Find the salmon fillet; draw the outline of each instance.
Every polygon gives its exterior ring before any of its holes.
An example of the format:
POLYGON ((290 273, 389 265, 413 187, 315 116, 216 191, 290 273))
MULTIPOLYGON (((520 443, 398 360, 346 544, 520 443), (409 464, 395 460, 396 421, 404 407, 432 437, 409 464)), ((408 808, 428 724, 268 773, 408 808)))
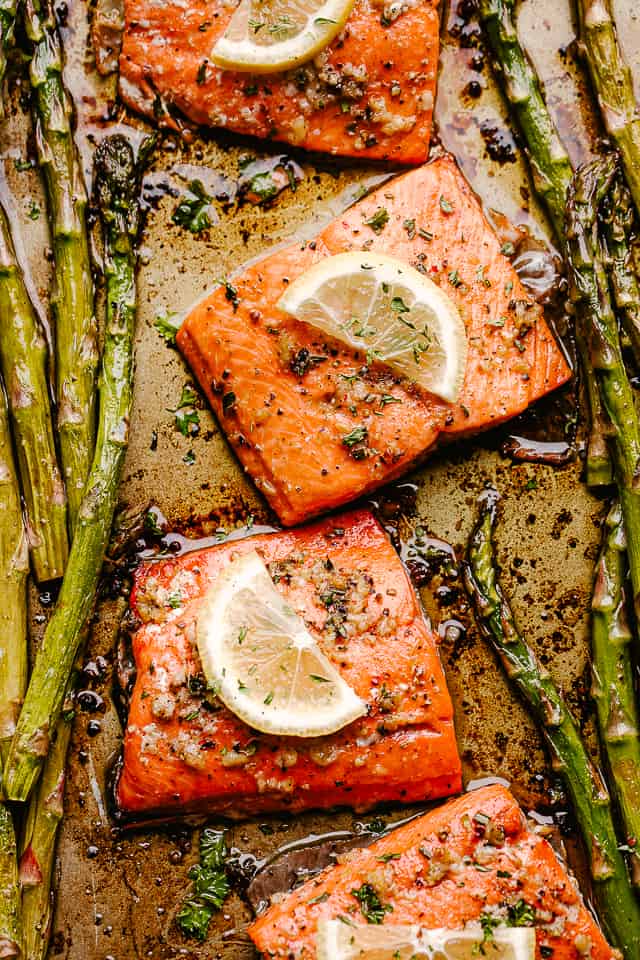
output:
POLYGON ((254 536, 173 558, 143 564, 136 573, 131 600, 132 615, 141 624, 132 638, 137 678, 131 695, 121 771, 116 787, 116 805, 124 816, 164 813, 215 812, 235 817, 265 811, 316 808, 345 804, 361 810, 383 801, 412 801, 448 795, 461 789, 461 772, 452 719, 452 707, 432 632, 403 566, 382 528, 368 512, 360 511, 291 532, 254 536), (255 548, 267 564, 274 582, 349 684, 368 704, 368 714, 332 736, 309 739, 276 737, 256 733, 207 692, 195 643, 196 618, 204 595, 230 557, 255 548))
POLYGON ((588 912, 575 885, 545 839, 527 829, 524 816, 510 792, 499 785, 479 789, 447 803, 378 840, 369 847, 350 852, 340 862, 304 884, 262 915, 247 931, 261 953, 272 960, 311 960, 316 956, 315 936, 319 920, 341 917, 351 924, 367 923, 353 891, 369 883, 383 904, 389 904, 383 922, 391 924, 417 924, 429 928, 459 928, 470 922, 477 922, 482 914, 514 922, 525 915, 536 926, 537 958, 551 957, 555 960, 576 960, 587 955, 593 960, 620 960, 588 912))
POLYGON ((429 145, 438 58, 439 34, 438 0, 422 0, 404 4, 373 0, 357 0, 344 30, 327 49, 306 64, 289 72, 259 76, 222 70, 209 63, 210 52, 234 13, 234 5, 216 0, 125 0, 125 30, 120 61, 120 95, 131 107, 164 124, 176 126, 176 109, 193 122, 337 155, 420 163, 426 159, 429 145))
POLYGON ((228 287, 219 287, 192 309, 178 333, 178 344, 197 377, 239 459, 285 525, 291 525, 352 500, 409 470, 445 433, 453 437, 489 428, 515 415, 568 379, 571 373, 537 305, 528 296, 482 212, 474 195, 451 158, 442 158, 391 181, 333 222, 313 242, 278 251, 243 271, 228 287), (285 286, 321 258, 351 249, 381 251, 410 263, 441 285, 457 304, 466 326, 469 346, 466 374, 459 401, 453 405, 423 392, 382 365, 364 366, 365 356, 277 310, 275 305, 285 286), (385 226, 376 233, 366 222, 383 210, 389 216, 385 226), (365 430, 366 445, 349 446, 345 439, 365 430))

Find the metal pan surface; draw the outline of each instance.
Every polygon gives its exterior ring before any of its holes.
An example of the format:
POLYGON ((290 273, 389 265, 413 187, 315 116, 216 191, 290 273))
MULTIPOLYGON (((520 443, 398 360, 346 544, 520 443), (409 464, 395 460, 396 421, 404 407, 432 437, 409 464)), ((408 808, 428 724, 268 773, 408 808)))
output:
MULTIPOLYGON (((557 466, 505 457, 499 449, 509 434, 547 441, 545 423, 554 420, 557 449, 562 447, 562 410, 572 403, 566 396, 503 431, 443 449, 421 469, 376 497, 376 508, 396 537, 422 588, 424 603, 442 635, 441 653, 456 711, 457 730, 466 784, 496 775, 508 782, 525 808, 537 811, 543 823, 554 811, 571 839, 571 825, 533 723, 508 688, 499 667, 474 628, 453 569, 434 562, 429 537, 446 539, 460 555, 470 528, 477 496, 489 482, 503 495, 498 554, 520 625, 590 733, 587 619, 593 565, 604 507, 580 482, 580 458, 557 466)), ((165 135, 144 182, 149 206, 141 253, 136 395, 131 441, 121 492, 122 503, 133 512, 155 504, 171 529, 186 537, 214 536, 275 521, 230 452, 209 411, 203 405, 199 436, 186 438, 175 429, 173 412, 190 374, 176 351, 166 346, 153 324, 156 317, 170 311, 180 314, 215 282, 281 242, 310 235, 391 170, 294 155, 299 182, 264 208, 236 198, 240 156, 248 153, 269 163, 286 153, 281 146, 257 144, 215 134, 186 141, 165 135), (200 179, 213 197, 210 229, 195 237, 171 221, 178 199, 192 179, 200 179)), ((112 694, 114 642, 123 605, 112 589, 100 603, 86 659, 75 722, 57 871, 57 904, 50 956, 73 960, 117 960, 216 957, 234 960, 255 955, 243 930, 252 915, 240 883, 212 924, 207 942, 198 946, 181 938, 173 918, 189 885, 188 869, 197 858, 196 836, 189 827, 119 833, 108 817, 108 778, 120 745, 120 723, 112 694)), ((441 63, 436 115, 439 143, 453 153, 487 210, 496 210, 548 242, 548 227, 535 202, 517 141, 498 93, 469 0, 443 10, 441 63)), ((523 39, 545 82, 548 102, 576 161, 585 159, 601 133, 576 49, 569 0, 521 0, 519 19, 523 39)), ((340 811, 230 825, 227 839, 245 876, 285 846, 295 850, 262 873, 252 888, 253 901, 326 859, 329 846, 365 829, 371 818, 340 811), (294 851, 325 836, 313 854, 294 851)), ((46 213, 37 172, 26 164, 29 123, 24 90, 13 81, 11 113, 3 139, 4 177, 13 195, 22 256, 42 305, 46 304, 50 275, 46 213)), ((107 132, 119 127, 139 134, 144 125, 116 105, 113 78, 98 78, 88 46, 88 4, 70 0, 64 30, 67 81, 78 108, 78 136, 88 168, 92 147, 107 132)), ((625 51, 640 82, 640 17, 635 0, 617 0, 615 7, 625 51)), ((33 635, 38 636, 53 598, 33 592, 31 608, 33 635)), ((389 824, 415 811, 398 808, 382 812, 389 824)), ((548 311, 562 330, 562 309, 557 304, 548 311)))

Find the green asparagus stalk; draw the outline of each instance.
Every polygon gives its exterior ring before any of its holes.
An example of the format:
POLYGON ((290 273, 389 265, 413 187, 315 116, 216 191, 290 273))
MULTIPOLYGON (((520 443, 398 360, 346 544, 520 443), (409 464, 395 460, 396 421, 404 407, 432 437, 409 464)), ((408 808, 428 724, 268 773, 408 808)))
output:
POLYGON ((3 389, 0 383, 0 759, 4 760, 14 733, 27 684, 28 665, 27 618, 27 580, 29 567, 27 539, 23 523, 19 485, 14 461, 8 411, 3 389))
POLYGON ((6 211, 0 206, 0 363, 7 391, 30 536, 31 558, 35 577, 40 583, 62 577, 68 553, 65 492, 57 461, 54 439, 47 372, 48 364, 47 344, 37 316, 29 298, 20 267, 17 262, 6 211))
POLYGON ((22 956, 22 930, 16 844, 13 820, 10 812, 4 804, 0 804, 0 957, 10 959, 21 960, 22 956))
POLYGON ((63 706, 62 717, 57 726, 56 734, 45 763, 42 775, 29 805, 22 836, 19 876, 22 893, 22 916, 24 936, 24 960, 45 960, 48 951, 53 911, 52 879, 55 856, 57 834, 63 815, 66 758, 72 730, 74 681, 72 677, 63 706))
POLYGON ((610 0, 577 0, 580 40, 585 53, 591 79, 598 101, 605 129, 619 150, 622 160, 625 175, 636 208, 640 214, 640 108, 636 101, 631 70, 625 60, 619 44, 610 0))
POLYGON ((612 426, 611 437, 616 478, 625 526, 629 564, 635 611, 640 614, 640 426, 634 403, 634 396, 624 366, 617 324, 609 299, 607 280, 603 265, 596 254, 595 226, 598 207, 616 173, 615 157, 606 157, 582 166, 569 188, 566 223, 567 257, 573 296, 583 303, 591 324, 590 338, 591 362, 599 380, 604 406, 612 426))
POLYGON ((93 289, 86 223, 86 189, 72 131, 72 104, 63 83, 63 54, 51 0, 23 0, 26 33, 33 46, 30 75, 33 96, 35 133, 39 162, 44 174, 54 255, 54 288, 51 303, 55 324, 57 377, 58 425, 63 472, 67 491, 70 531, 75 530, 94 451, 96 431, 95 412, 95 379, 99 358, 93 298, 93 289))
MULTIPOLYGON (((564 221, 567 191, 572 177, 571 162, 547 108, 539 80, 532 64, 520 43, 512 16, 514 0, 480 0, 479 9, 482 22, 495 58, 494 66, 499 70, 503 80, 503 90, 522 131, 535 189, 544 204, 561 246, 564 247, 564 221)), ((585 465, 585 476, 588 486, 598 486, 611 482, 612 474, 606 439, 606 422, 596 382, 589 361, 585 318, 581 310, 576 317, 575 329, 576 343, 590 416, 590 428, 585 465)))
POLYGON ((634 217, 634 213, 629 191, 617 177, 604 201, 601 212, 604 228, 604 253, 615 302, 624 330, 629 340, 637 364, 640 368, 640 289, 631 255, 630 240, 634 217))
POLYGON ((520 43, 512 16, 514 0, 480 0, 479 9, 485 31, 496 59, 495 66, 503 77, 503 90, 522 131, 535 189, 543 202, 559 238, 563 236, 566 194, 572 175, 572 167, 569 157, 547 108, 539 80, 532 64, 520 43))
POLYGON ((493 540, 497 497, 485 495, 480 510, 480 517, 470 539, 464 572, 465 586, 474 604, 477 620, 482 632, 501 660, 508 677, 517 687, 542 727, 551 754, 553 767, 562 774, 589 857, 589 863, 599 914, 614 945, 623 950, 626 960, 636 960, 640 955, 640 908, 630 884, 625 863, 618 846, 612 815, 610 797, 600 774, 593 764, 585 748, 576 725, 551 677, 539 664, 533 652, 519 633, 513 614, 498 581, 493 540))
POLYGON ((17 14, 17 0, 0 0, 0 119, 5 118, 5 112, 3 90, 4 83, 7 67, 7 53, 12 44, 14 36, 15 25, 17 14))
POLYGON ((99 428, 95 456, 58 601, 38 654, 5 769, 5 788, 8 798, 25 801, 32 790, 50 746, 51 735, 59 719, 67 685, 81 641, 84 627, 93 610, 101 570, 113 520, 121 471, 127 446, 132 400, 134 364, 133 345, 136 310, 135 266, 135 243, 141 217, 138 199, 139 181, 130 145, 122 136, 104 139, 96 152, 95 167, 96 193, 103 228, 106 287, 106 323, 104 349, 99 386, 99 428))
POLYGON ((606 519, 602 546, 597 566, 592 605, 592 666, 593 676, 592 693, 596 703, 601 742, 612 774, 612 787, 617 799, 626 836, 626 844, 632 852, 630 859, 632 882, 640 887, 640 727, 635 699, 633 668, 629 649, 632 636, 627 619, 624 582, 626 573, 626 542, 620 506, 616 501, 612 506, 606 519))

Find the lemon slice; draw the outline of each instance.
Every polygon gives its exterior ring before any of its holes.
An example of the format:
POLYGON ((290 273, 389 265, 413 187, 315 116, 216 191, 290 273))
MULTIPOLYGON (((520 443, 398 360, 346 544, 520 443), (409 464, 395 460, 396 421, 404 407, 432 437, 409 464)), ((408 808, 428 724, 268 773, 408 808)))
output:
POLYGON ((314 737, 334 733, 366 712, 366 704, 357 696, 322 652, 300 618, 289 606, 274 586, 266 567, 256 551, 250 551, 229 562, 207 595, 197 623, 197 644, 206 678, 229 709, 247 724, 261 732, 300 737, 314 737))
POLYGON ((479 924, 474 924, 458 930, 436 929, 430 930, 414 925, 351 926, 337 919, 319 922, 316 939, 317 960, 398 960, 475 960, 482 957, 492 960, 534 960, 536 941, 534 929, 501 927, 492 930, 490 938, 486 938, 479 924))
POLYGON ((226 30, 213 47, 211 58, 216 65, 225 69, 265 74, 294 68, 312 58, 329 44, 344 26, 352 9, 355 0, 255 0, 241 0, 226 30))
POLYGON ((348 252, 323 259, 306 271, 290 284, 277 304, 280 309, 340 340, 353 348, 366 354, 367 362, 381 361, 396 372, 416 383, 423 389, 450 402, 457 400, 464 379, 467 353, 467 340, 465 327, 455 304, 439 287, 408 264, 389 256, 362 252, 348 252))

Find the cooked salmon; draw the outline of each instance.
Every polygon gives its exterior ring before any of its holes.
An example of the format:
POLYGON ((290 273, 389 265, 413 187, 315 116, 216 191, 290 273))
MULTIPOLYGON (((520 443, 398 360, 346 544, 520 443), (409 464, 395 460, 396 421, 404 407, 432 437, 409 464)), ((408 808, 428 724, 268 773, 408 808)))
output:
POLYGON ((295 524, 351 500, 404 473, 444 436, 454 437, 489 428, 513 416, 569 378, 571 372, 538 307, 527 294, 454 161, 444 157, 388 183, 333 222, 311 243, 292 245, 252 265, 224 287, 218 287, 186 316, 177 342, 196 375, 239 459, 285 525, 295 524), (458 306, 466 326, 469 346, 465 379, 458 403, 451 404, 425 393, 381 364, 366 365, 365 356, 279 311, 275 306, 285 286, 320 258, 352 249, 384 252, 412 264, 442 286, 458 306), (351 443, 353 437, 366 438, 365 442, 351 443))
POLYGON ((367 922, 356 895, 366 883, 385 908, 383 923, 455 929, 485 917, 492 921, 535 926, 538 958, 576 960, 587 955, 593 960, 615 960, 620 955, 610 947, 584 904, 577 889, 546 840, 527 828, 525 819, 512 794, 499 785, 479 789, 447 803, 378 840, 369 847, 349 852, 339 863, 303 885, 266 911, 248 930, 260 953, 272 960, 314 960, 317 922, 340 917, 353 925, 367 922))
POLYGON ((439 37, 438 0, 357 0, 344 30, 327 49, 305 65, 284 73, 259 76, 222 70, 209 61, 213 45, 228 26, 235 4, 216 0, 125 0, 125 30, 120 61, 120 95, 131 107, 164 124, 176 126, 176 111, 194 122, 336 155, 391 160, 408 164, 423 163, 428 153, 437 70, 439 37))
POLYGON ((136 672, 124 742, 123 762, 116 788, 116 805, 125 816, 138 817, 205 811, 237 816, 275 810, 297 810, 345 805, 362 810, 383 801, 413 801, 453 794, 460 789, 461 775, 449 697, 433 635, 402 564, 383 530, 369 512, 359 511, 290 532, 254 536, 171 558, 143 564, 137 571, 131 599, 131 613, 140 625, 132 638, 136 672), (368 703, 367 715, 334 735, 306 740, 262 735, 249 728, 207 691, 195 644, 196 617, 206 591, 233 556, 254 548, 262 556, 276 585, 355 692, 368 703))

